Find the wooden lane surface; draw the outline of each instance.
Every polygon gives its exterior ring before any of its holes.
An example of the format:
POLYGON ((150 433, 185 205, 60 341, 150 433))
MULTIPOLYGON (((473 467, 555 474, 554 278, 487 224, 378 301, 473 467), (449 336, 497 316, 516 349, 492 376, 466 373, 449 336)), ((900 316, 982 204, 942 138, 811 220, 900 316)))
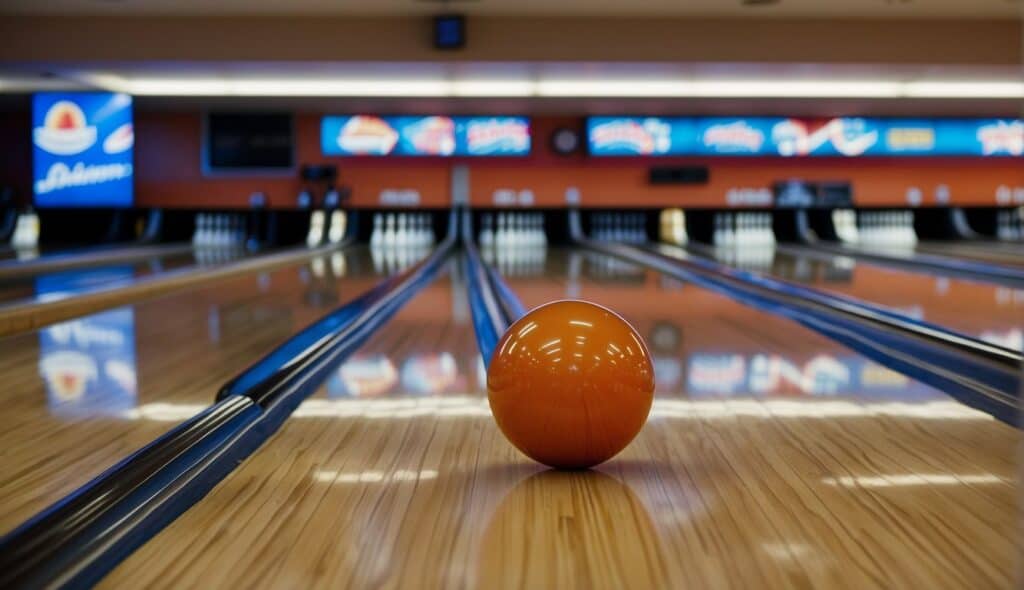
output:
MULTIPOLYGON (((801 256, 793 250, 776 252, 774 274, 792 280, 793 270, 800 265, 818 270, 815 277, 805 281, 815 288, 853 297, 903 311, 929 322, 934 323, 973 337, 985 336, 994 337, 1015 330, 1019 332, 1024 329, 1024 299, 1019 290, 991 283, 917 273, 864 261, 854 262, 852 268, 829 270, 829 265, 822 260, 801 256)), ((842 258, 835 255, 833 262, 842 258)))
POLYGON ((90 281, 89 288, 108 286, 112 283, 133 280, 143 277, 196 264, 198 259, 192 252, 186 253, 170 254, 141 261, 128 262, 114 266, 88 267, 80 270, 62 271, 9 279, 0 279, 0 305, 18 302, 28 302, 34 299, 38 302, 40 294, 37 290, 37 282, 59 282, 62 277, 87 276, 90 281))
POLYGON ((0 372, 6 383, 0 394, 0 472, 0 534, 9 530, 212 402, 219 386, 296 331, 377 281, 370 271, 357 270, 370 264, 364 252, 349 253, 348 276, 340 280, 333 276, 331 260, 326 260, 321 273, 305 263, 261 275, 240 276, 207 286, 113 311, 129 318, 127 329, 111 334, 111 326, 103 321, 112 311, 55 325, 41 331, 0 340, 0 372), (115 359, 134 372, 135 392, 111 382, 96 382, 96 376, 106 371, 106 357, 90 357, 99 337, 128 339, 127 354, 115 359), (73 394, 73 380, 85 381, 91 370, 92 376, 83 393, 73 394), (55 396, 61 381, 71 384, 64 401, 55 396), (93 346, 75 346, 92 338, 93 346), (42 345, 44 335, 56 344, 42 345), (83 370, 82 363, 95 365, 83 370))
POLYGON ((192 251, 193 247, 187 243, 177 243, 175 244, 148 244, 126 245, 115 247, 99 247, 76 252, 72 250, 64 253, 54 253, 23 261, 0 261, 0 280, 7 280, 35 276, 45 273, 93 267, 102 265, 123 264, 143 259, 184 254, 192 251))
POLYGON ((209 268, 189 267, 145 277, 126 285, 100 289, 69 298, 40 302, 32 301, 0 305, 0 337, 26 332, 75 317, 127 304, 145 298, 152 298, 182 289, 194 288, 217 281, 256 272, 264 272, 301 262, 337 249, 335 245, 310 250, 300 249, 282 251, 209 268))
MULTIPOLYGON (((320 396, 305 402, 276 436, 199 503, 110 574, 103 587, 649 588, 837 587, 842 588, 1012 588, 1019 547, 1017 532, 1016 430, 934 393, 872 397, 853 390, 835 396, 697 397, 679 389, 658 395, 648 426, 622 454, 593 472, 546 472, 515 451, 496 430, 480 387, 472 387, 475 361, 458 359, 466 391, 452 395, 414 396, 399 387, 379 397, 320 396)), ((414 302, 369 342, 361 354, 403 359, 422 349, 421 335, 436 333, 414 302)), ((771 339, 764 351, 795 355, 815 338, 791 324, 773 337, 783 324, 767 322, 758 326, 722 322, 713 342, 771 339)), ((470 324, 457 319, 437 347, 463 350, 473 337, 470 324)), ((582 279, 576 286, 583 296, 611 303, 620 288, 582 279)), ((537 288, 527 306, 564 296, 567 285, 550 281, 545 295, 537 288)), ((620 300, 659 296, 649 281, 620 300)), ((650 320, 636 305, 626 317, 639 325, 650 320)), ((734 303, 721 299, 719 317, 727 318, 734 303)), ((689 331, 686 337, 698 347, 703 333, 689 331)))
POLYGON ((974 242, 969 241, 959 242, 922 242, 917 245, 916 250, 923 253, 951 257, 959 257, 977 261, 994 263, 1018 267, 1024 267, 1024 243, 1018 242, 1001 242, 993 240, 974 242))

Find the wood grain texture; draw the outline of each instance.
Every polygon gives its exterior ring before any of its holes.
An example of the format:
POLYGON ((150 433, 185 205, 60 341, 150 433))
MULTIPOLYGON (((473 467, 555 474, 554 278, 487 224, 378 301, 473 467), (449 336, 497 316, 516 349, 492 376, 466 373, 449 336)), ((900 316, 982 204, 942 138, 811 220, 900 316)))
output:
MULTIPOLYGON (((325 263, 325 276, 317 277, 305 264, 279 269, 260 278, 255 274, 224 280, 213 285, 138 304, 132 307, 134 347, 137 396, 126 404, 125 399, 100 388, 61 402, 49 395, 41 366, 45 356, 38 333, 0 339, 0 373, 5 379, 0 395, 0 473, 0 533, 6 532, 174 426, 212 403, 216 392, 223 383, 299 329, 341 302, 342 297, 353 297, 375 279, 353 270, 347 280, 353 289, 339 295, 337 278, 330 275, 331 263, 325 263)), ((88 318, 68 321, 54 327, 69 333, 85 333, 88 318)))
POLYGON ((337 246, 327 246, 314 249, 294 249, 243 260, 210 268, 188 268, 165 272, 139 279, 127 285, 100 289, 72 297, 41 302, 33 301, 0 305, 0 337, 31 331, 47 325, 141 300, 161 296, 180 289, 194 288, 221 280, 257 272, 266 272, 313 258, 335 250, 337 246))
MULTIPOLYGON (((699 396, 678 385, 658 394, 648 425, 623 453, 593 472, 547 472, 518 453, 498 432, 479 386, 472 328, 457 304, 444 336, 424 341, 425 331, 406 318, 421 316, 416 299, 366 345, 361 355, 388 358, 398 367, 418 351, 453 351, 465 389, 423 398, 396 384, 385 396, 365 398, 320 394, 304 403, 278 434, 200 502, 111 573, 102 587, 664 588, 989 588, 1012 587, 1019 551, 1017 493, 1017 431, 913 382, 873 396, 855 388, 821 398, 786 389, 776 396, 699 396)), ((839 348, 785 321, 765 318, 758 324, 727 321, 741 308, 720 298, 713 339, 686 328, 690 314, 681 305, 676 319, 686 335, 675 355, 682 360, 712 342, 756 343, 768 355, 832 354, 839 348)), ((607 304, 620 297, 654 297, 658 278, 649 276, 637 287, 603 286, 583 277, 574 288, 581 296, 607 304)), ((569 284, 550 281, 525 304, 563 297, 569 284)), ((644 333, 654 318, 635 308, 627 317, 644 333)), ((683 297, 689 287, 658 297, 683 297)))

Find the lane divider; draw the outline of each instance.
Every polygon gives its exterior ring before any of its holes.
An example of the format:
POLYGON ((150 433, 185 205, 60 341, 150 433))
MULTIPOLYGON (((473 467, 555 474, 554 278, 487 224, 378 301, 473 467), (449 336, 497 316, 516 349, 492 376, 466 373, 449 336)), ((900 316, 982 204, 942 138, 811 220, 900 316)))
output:
POLYGON ((474 242, 470 216, 468 211, 464 213, 462 234, 469 303, 478 344, 485 366, 488 367, 496 344, 510 325, 526 313, 525 308, 511 289, 494 268, 485 265, 474 242))

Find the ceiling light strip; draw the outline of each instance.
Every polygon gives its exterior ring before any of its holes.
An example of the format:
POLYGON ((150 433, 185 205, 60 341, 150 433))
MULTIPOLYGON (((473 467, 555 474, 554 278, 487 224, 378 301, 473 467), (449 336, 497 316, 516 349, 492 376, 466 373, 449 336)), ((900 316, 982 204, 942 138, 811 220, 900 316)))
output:
POLYGON ((99 88, 143 96, 334 97, 440 97, 630 98, 847 98, 914 99, 938 98, 955 99, 1024 99, 1024 80, 915 80, 911 81, 830 79, 693 79, 683 80, 661 79, 591 79, 549 78, 535 80, 525 78, 503 79, 381 78, 359 79, 326 78, 320 79, 197 77, 130 78, 107 73, 79 73, 73 79, 99 88))

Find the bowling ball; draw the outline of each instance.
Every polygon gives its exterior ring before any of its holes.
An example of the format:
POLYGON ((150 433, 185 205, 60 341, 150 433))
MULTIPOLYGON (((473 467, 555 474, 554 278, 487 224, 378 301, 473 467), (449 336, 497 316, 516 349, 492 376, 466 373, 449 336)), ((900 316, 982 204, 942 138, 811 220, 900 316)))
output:
POLYGON ((618 453, 635 437, 645 423, 653 401, 654 373, 648 349, 635 329, 611 310, 586 301, 566 300, 546 304, 531 311, 510 326, 498 343, 488 368, 487 385, 490 407, 500 429, 514 446, 536 461, 560 469, 583 469, 604 462, 618 453))

